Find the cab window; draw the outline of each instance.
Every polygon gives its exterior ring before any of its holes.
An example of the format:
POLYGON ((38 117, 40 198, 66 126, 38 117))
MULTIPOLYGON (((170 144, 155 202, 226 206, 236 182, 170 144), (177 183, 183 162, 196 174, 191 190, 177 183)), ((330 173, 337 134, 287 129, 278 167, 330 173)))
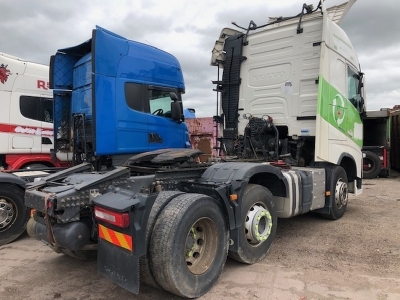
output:
POLYGON ((357 71, 356 71, 352 68, 348 66, 347 79, 347 88, 348 86, 347 93, 347 97, 354 107, 358 109, 361 105, 360 84, 360 76, 359 76, 357 71))
POLYGON ((154 114, 153 115, 171 118, 171 102, 173 102, 170 95, 170 92, 174 92, 175 94, 179 95, 176 89, 164 87, 155 86, 151 86, 142 84, 127 82, 125 85, 125 96, 128 107, 137 111, 154 114))
POLYGON ((20 96, 20 111, 23 116, 30 119, 40 121, 49 122, 53 122, 53 101, 51 98, 47 98, 31 96, 20 96))
POLYGON ((172 101, 170 96, 169 91, 157 90, 150 90, 149 96, 150 112, 151 114, 161 116, 166 116, 166 114, 170 113, 171 107, 171 103, 172 101))

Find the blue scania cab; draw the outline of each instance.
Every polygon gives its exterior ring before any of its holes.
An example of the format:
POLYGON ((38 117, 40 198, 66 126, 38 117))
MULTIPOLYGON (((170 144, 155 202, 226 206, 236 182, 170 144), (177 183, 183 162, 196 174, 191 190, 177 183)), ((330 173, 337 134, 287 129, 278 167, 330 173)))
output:
POLYGON ((157 48, 127 39, 97 26, 92 32, 92 38, 77 46, 58 50, 50 59, 50 85, 54 92, 54 131, 56 135, 56 145, 52 152, 53 157, 72 161, 73 165, 86 161, 98 166, 117 165, 125 160, 133 154, 165 148, 190 148, 187 128, 184 119, 181 97, 185 90, 183 75, 179 61, 172 55, 157 48))

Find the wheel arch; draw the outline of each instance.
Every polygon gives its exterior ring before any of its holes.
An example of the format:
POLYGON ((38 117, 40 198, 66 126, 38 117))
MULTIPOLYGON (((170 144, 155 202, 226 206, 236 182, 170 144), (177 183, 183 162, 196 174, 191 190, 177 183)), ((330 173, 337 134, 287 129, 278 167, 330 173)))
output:
POLYGON ((280 168, 267 164, 260 163, 240 162, 225 162, 227 163, 216 164, 212 166, 205 171, 200 179, 200 182, 204 182, 218 184, 226 184, 230 186, 230 194, 237 194, 239 199, 242 194, 244 189, 248 183, 258 184, 270 189, 273 195, 277 194, 282 195, 282 193, 286 193, 286 189, 287 183, 280 168), (274 184, 279 184, 279 189, 274 188, 274 184))
POLYGON ((20 154, 16 155, 10 155, 6 156, 6 164, 8 165, 7 169, 10 170, 16 170, 21 169, 31 164, 43 164, 48 166, 49 167, 56 166, 52 162, 50 156, 45 154, 39 154, 28 156, 30 155, 23 155, 25 154, 19 155, 20 154))
POLYGON ((0 184, 2 184, 6 183, 15 185, 22 189, 25 189, 26 182, 24 180, 17 176, 11 173, 4 172, 0 172, 0 184))
POLYGON ((51 167, 55 167, 55 165, 49 162, 45 161, 36 161, 34 162, 29 162, 25 163, 18 168, 19 169, 26 169, 32 166, 38 165, 42 165, 46 168, 51 167))
POLYGON ((330 169, 336 166, 341 166, 347 174, 349 192, 354 193, 355 193, 357 189, 361 188, 361 177, 358 176, 357 171, 357 165, 356 161, 352 155, 348 153, 342 153, 338 160, 337 164, 336 165, 328 162, 321 162, 315 163, 315 167, 322 168, 326 170, 330 169), (357 186, 354 185, 356 184, 357 186))
MULTIPOLYGON (((348 188, 350 193, 355 193, 357 188, 361 188, 361 178, 356 174, 358 174, 357 169, 357 165, 356 161, 352 155, 348 153, 343 153, 340 157, 338 163, 338 165, 342 167, 345 171, 347 176, 348 182, 348 188), (357 187, 354 185, 357 184, 357 187)), ((362 162, 361 160, 361 165, 359 166, 362 166, 362 162)), ((362 167, 360 171, 361 173, 362 171, 362 167)))
POLYGON ((349 182, 354 181, 357 177, 357 166, 355 160, 353 156, 347 153, 343 153, 339 159, 338 164, 339 165, 344 169, 347 175, 349 182))
POLYGON ((228 217, 231 230, 240 227, 243 221, 241 209, 244 192, 248 184, 257 184, 266 188, 270 191, 273 196, 287 197, 288 193, 288 183, 286 179, 283 175, 281 169, 268 164, 244 162, 225 162, 227 163, 217 164, 212 166, 205 171, 201 177, 200 182, 208 184, 222 185, 227 187, 226 193, 230 195, 236 195, 237 199, 236 203, 232 204, 232 201, 225 201, 224 210, 228 217))
POLYGON ((269 190, 272 194, 273 196, 286 197, 287 197, 288 193, 288 183, 285 177, 281 176, 278 176, 277 174, 269 172, 258 172, 260 173, 256 173, 249 179, 248 184, 255 184, 263 186, 269 190))

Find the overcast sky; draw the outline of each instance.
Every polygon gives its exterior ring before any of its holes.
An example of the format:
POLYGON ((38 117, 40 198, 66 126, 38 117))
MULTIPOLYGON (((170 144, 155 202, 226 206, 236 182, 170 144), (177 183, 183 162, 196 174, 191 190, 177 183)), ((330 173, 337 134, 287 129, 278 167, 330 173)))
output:
MULTIPOLYGON (((246 27, 251 19, 258 25, 266 23, 269 17, 297 15, 300 11, 303 3, 314 4, 315 8, 319 0, 254 0, 250 1, 224 0, 204 0, 200 1, 186 0, 100 0, 92 1, 70 0, 66 1, 32 0, 0 0, 0 9, 2 16, 0 20, 1 37, 0 52, 48 65, 50 56, 59 49, 77 45, 90 38, 92 29, 98 25, 129 39, 152 45, 171 53, 177 57, 183 69, 186 87, 184 98, 184 107, 195 108, 197 116, 213 116, 216 112, 216 93, 211 90, 216 87, 210 82, 217 79, 217 68, 210 66, 211 51, 222 28, 231 26, 231 21, 246 27)), ((400 0, 357 0, 342 25, 347 32, 358 54, 362 70, 366 74, 367 86, 367 110, 375 110, 400 104, 400 0)), ((326 0, 326 6, 341 4, 347 0, 326 0)))

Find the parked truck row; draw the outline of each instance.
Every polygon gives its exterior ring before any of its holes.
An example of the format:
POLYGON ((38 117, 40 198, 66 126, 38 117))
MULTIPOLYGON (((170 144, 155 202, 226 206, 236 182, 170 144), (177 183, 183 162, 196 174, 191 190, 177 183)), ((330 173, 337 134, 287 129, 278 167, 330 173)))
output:
MULTIPOLYGON (((50 87, 53 91, 54 148, 51 152, 54 159, 66 155, 71 156, 74 166, 45 176, 26 184, 25 195, 21 192, 25 205, 35 211, 27 224, 28 235, 47 244, 55 251, 80 259, 97 258, 99 272, 130 292, 139 293, 140 281, 183 297, 194 298, 203 295, 214 285, 221 273, 227 256, 246 264, 256 263, 266 256, 274 239, 279 218, 289 218, 312 211, 328 219, 340 219, 346 211, 349 192, 358 195, 362 192, 363 153, 364 77, 350 40, 338 24, 355 1, 327 10, 323 1, 315 8, 304 4, 297 16, 272 19, 266 24, 257 25, 252 20, 247 27, 222 30, 213 50, 211 64, 222 71, 222 77, 214 81, 220 106, 219 114, 213 118, 218 122, 218 150, 224 157, 204 161, 200 159, 201 151, 191 148, 182 108, 182 95, 185 89, 181 66, 175 57, 159 49, 130 40, 99 27, 93 30, 91 39, 79 45, 58 50, 50 62, 50 87)), ((18 183, 10 179, 9 185, 18 183)))

